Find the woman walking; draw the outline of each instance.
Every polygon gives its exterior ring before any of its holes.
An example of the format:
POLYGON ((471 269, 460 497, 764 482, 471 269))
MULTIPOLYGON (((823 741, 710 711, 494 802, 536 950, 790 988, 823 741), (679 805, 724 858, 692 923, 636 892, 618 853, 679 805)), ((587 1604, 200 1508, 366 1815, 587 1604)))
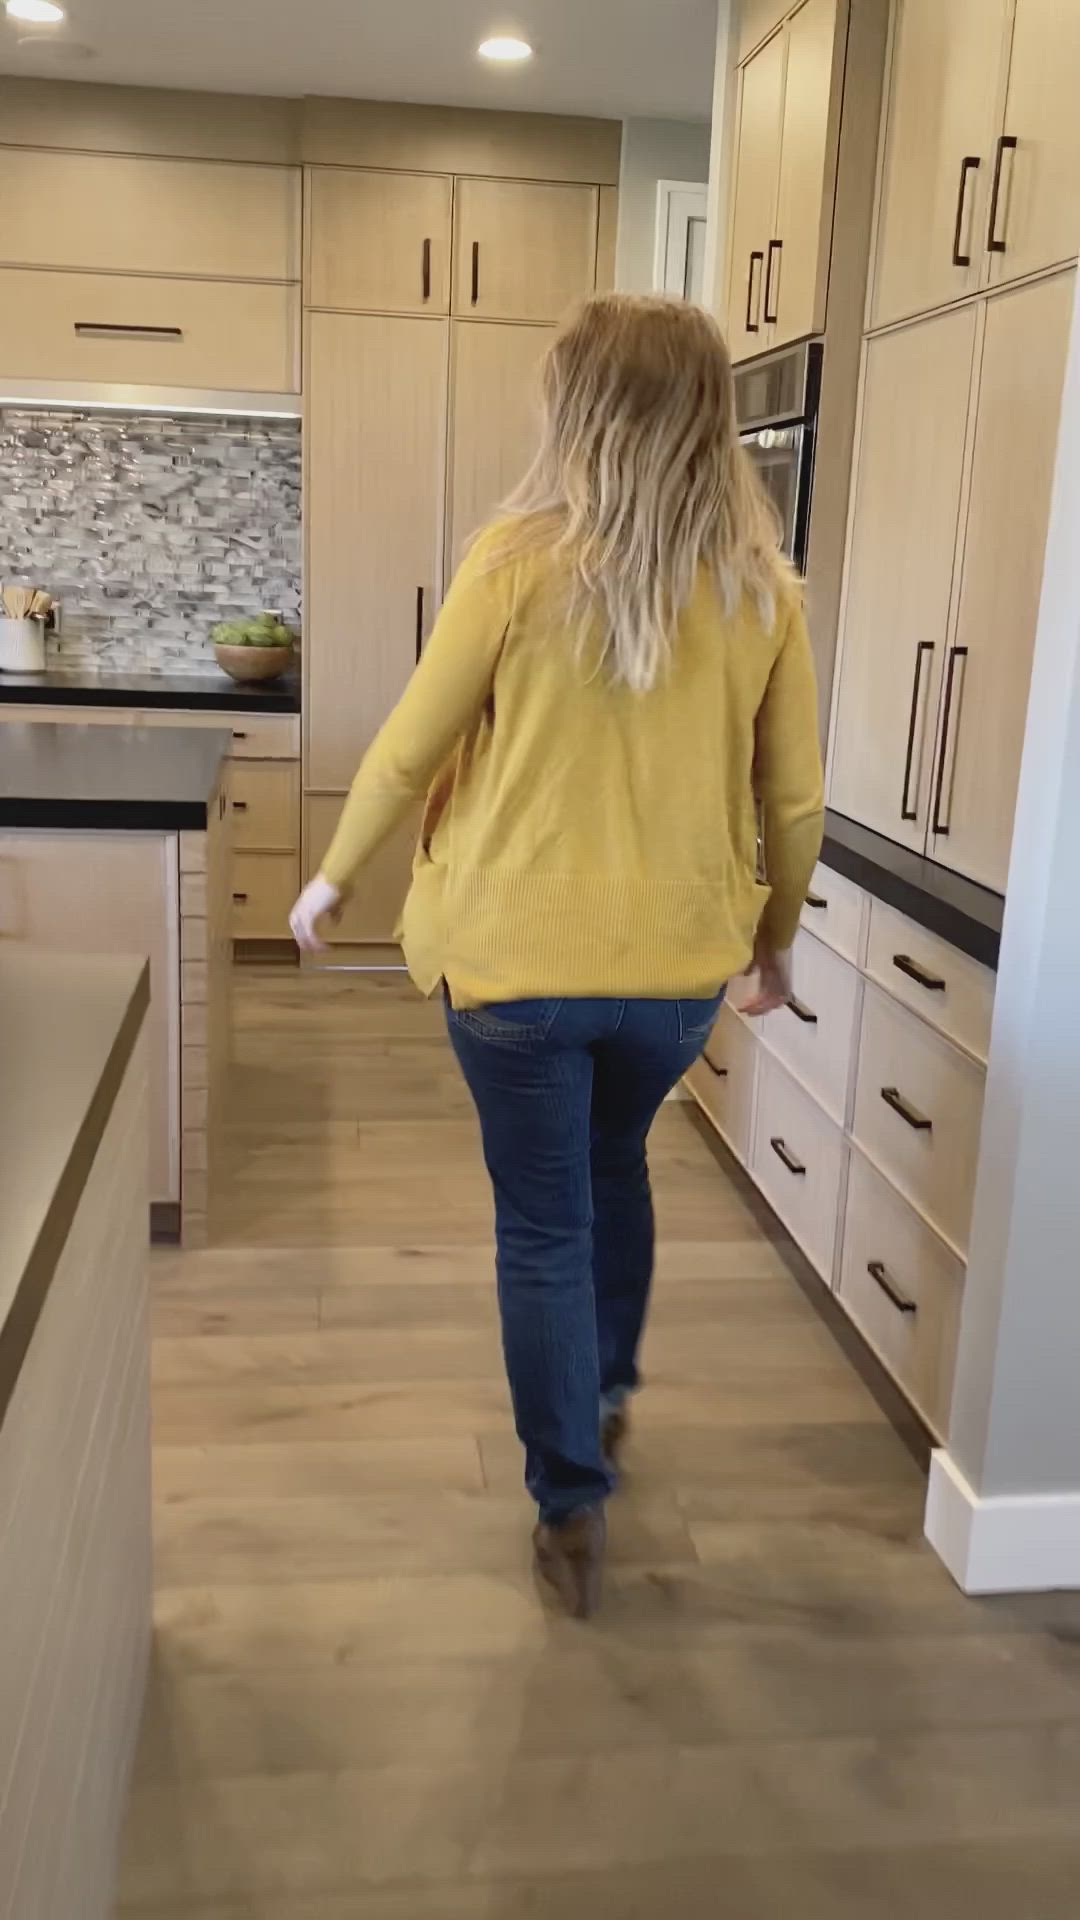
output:
POLYGON ((402 930, 407 963, 422 992, 444 988, 451 1041, 477 1108, 495 1198, 498 1286, 505 1356, 529 1489, 537 1503, 536 1562, 575 1615, 589 1614, 599 1598, 608 1493, 636 1370, 652 1275, 654 1234, 645 1140, 660 1104, 703 1049, 730 977, 758 965, 758 1013, 780 1006, 791 990, 786 960, 820 843, 823 814, 813 667, 798 588, 779 553, 776 520, 737 441, 731 364, 718 327, 700 308, 657 299, 604 296, 588 302, 556 338, 544 363, 542 448, 522 486, 461 565, 414 678, 361 765, 322 869, 295 905, 291 925, 300 948, 317 947, 320 918, 335 909, 355 872, 423 794, 428 800, 402 930), (766 882, 758 880, 759 808, 766 882))

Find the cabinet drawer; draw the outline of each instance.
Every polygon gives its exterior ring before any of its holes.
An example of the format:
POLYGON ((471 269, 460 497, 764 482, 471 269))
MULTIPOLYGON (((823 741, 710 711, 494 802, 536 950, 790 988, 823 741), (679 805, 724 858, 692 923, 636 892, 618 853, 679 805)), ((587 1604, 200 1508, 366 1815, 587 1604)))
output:
POLYGON ((963 1265, 880 1175, 856 1151, 851 1154, 839 1296, 849 1315, 939 1439, 947 1436, 964 1278, 963 1265))
POLYGON ((0 367, 6 377, 261 392, 299 391, 300 289, 269 284, 0 269, 0 367))
POLYGON ((868 898, 855 883, 819 863, 815 870, 801 915, 801 925, 856 965, 861 961, 863 931, 868 898))
POLYGON ((961 1255, 966 1249, 978 1153, 984 1083, 984 1071, 877 988, 868 984, 864 993, 853 1130, 855 1141, 961 1255))
POLYGON ((237 852, 232 863, 232 902, 231 931, 234 939, 289 939, 288 915, 299 893, 299 857, 295 854, 237 852))
POLYGON ((996 980, 993 972, 876 899, 871 904, 866 970, 868 975, 923 1016, 930 1023, 984 1062, 988 1052, 996 980))
POLYGON ((62 706, 4 704, 0 705, 0 723, 38 723, 80 725, 133 725, 141 718, 134 709, 86 707, 78 705, 62 706))
POLYGON ((760 1189, 826 1283, 831 1284, 845 1147, 841 1131, 764 1049, 759 1060, 756 1110, 750 1170, 760 1189))
POLYGON ((300 835, 299 802, 299 767, 297 763, 249 760, 238 763, 231 778, 233 846, 239 851, 250 850, 298 852, 300 835))
POLYGON ((757 1064, 757 1042, 748 1025, 726 1009, 722 1009, 703 1055, 687 1076, 687 1082, 694 1096, 735 1156, 745 1165, 749 1158, 751 1125, 757 1064))
POLYGON ((23 266, 257 280, 300 280, 300 169, 259 165, 67 152, 10 147, 0 150, 0 261, 23 266))
POLYGON ((788 1005, 764 1018, 761 1037, 839 1124, 846 1120, 860 980, 853 966, 805 932, 799 931, 793 953, 794 994, 788 1005))
POLYGON ((287 714, 262 715, 231 712, 199 712, 156 709, 138 713, 138 724, 145 727, 194 726, 229 731, 232 742, 230 751, 232 759, 294 759, 299 757, 299 716, 287 714))

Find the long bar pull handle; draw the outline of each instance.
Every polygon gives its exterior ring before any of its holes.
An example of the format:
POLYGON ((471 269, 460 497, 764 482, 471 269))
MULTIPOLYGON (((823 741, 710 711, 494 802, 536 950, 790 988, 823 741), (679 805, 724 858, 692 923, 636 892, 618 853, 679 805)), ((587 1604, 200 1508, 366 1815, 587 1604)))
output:
POLYGON ((942 808, 949 743, 956 664, 959 659, 967 660, 968 647, 954 646, 950 651, 947 671, 939 756, 934 803, 932 829, 935 836, 948 837, 949 823, 942 819, 942 808))
POLYGON ((764 297, 764 306, 763 317, 766 324, 775 324, 779 321, 778 306, 770 312, 770 300, 772 284, 774 257, 778 264, 783 246, 782 240, 773 239, 768 242, 764 297))
POLYGON ((422 654, 424 638, 424 612, 425 592, 423 587, 419 586, 416 591, 415 622, 415 654, 416 664, 419 665, 422 654))
POLYGON ((919 641, 917 648, 909 718, 909 724, 903 782, 900 818, 905 821, 916 821, 918 808, 910 808, 909 793, 917 733, 923 660, 925 654, 933 654, 934 644, 927 641, 919 641))
POLYGON ((897 970, 928 991, 946 991, 947 983, 945 978, 930 973, 906 954, 894 954, 893 965, 897 970))
POLYGON ((749 260, 745 322, 745 330, 749 333, 754 333, 760 330, 759 322, 751 319, 753 301, 754 271, 755 263, 761 266, 764 262, 764 253, 759 250, 754 250, 750 253, 749 260))
POLYGON ((771 1148, 791 1174, 798 1176, 805 1176, 807 1170, 805 1165, 801 1162, 791 1153, 782 1137, 774 1137, 769 1140, 771 1148))
POLYGON ((786 1003, 789 1011, 802 1023, 806 1025, 818 1025, 818 1016, 814 1013, 802 1002, 794 996, 791 996, 786 1003))
POLYGON ((906 1315, 914 1315, 917 1311, 917 1303, 904 1293, 890 1277, 883 1263, 877 1259, 867 1263, 867 1272, 898 1311, 906 1315))
POLYGON ((805 899, 805 903, 808 908, 815 910, 827 911, 828 907, 828 901, 823 897, 811 891, 806 894, 805 899))
POLYGON ((1006 151, 1015 151, 1018 143, 1015 136, 1001 135, 997 143, 988 226, 987 249, 992 253, 1006 253, 1006 242, 1004 237, 998 237, 997 229, 1003 158, 1006 151))
POLYGON ((716 1078, 727 1078, 729 1074, 728 1067, 719 1067, 709 1058, 707 1054, 703 1054, 702 1058, 705 1064, 716 1078))
POLYGON ((881 1089, 881 1097, 888 1106, 914 1130, 924 1132, 932 1132, 932 1120, 908 1103, 896 1087, 886 1087, 881 1089))
POLYGON ((479 241, 473 241, 471 255, 471 302, 474 307, 478 304, 480 291, 479 280, 480 245, 479 241))
POLYGON ((74 322, 73 329, 77 335, 97 335, 109 337, 137 337, 173 340, 183 339, 183 329, 177 326, 155 325, 144 325, 132 323, 74 322))
POLYGON ((431 278, 432 244, 430 237, 424 239, 422 251, 422 297, 424 302, 429 301, 431 296, 431 278))
POLYGON ((961 253, 961 246, 967 187, 969 173, 978 170, 981 163, 979 156, 964 156, 961 163, 953 243, 952 260, 955 266, 965 268, 971 266, 971 257, 969 253, 961 253))

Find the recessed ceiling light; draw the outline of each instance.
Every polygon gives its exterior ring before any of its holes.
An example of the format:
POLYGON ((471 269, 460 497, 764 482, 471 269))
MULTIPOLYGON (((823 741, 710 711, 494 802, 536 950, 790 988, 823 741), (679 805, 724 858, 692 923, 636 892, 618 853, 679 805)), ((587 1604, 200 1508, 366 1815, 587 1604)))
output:
POLYGON ((532 58, 533 49, 529 43, 519 38, 511 36, 494 36, 482 42, 478 50, 481 57, 494 62, 507 63, 519 63, 532 58))
POLYGON ((14 19, 41 24, 55 24, 61 22, 65 16, 64 8, 50 0, 6 0, 6 13, 14 19))

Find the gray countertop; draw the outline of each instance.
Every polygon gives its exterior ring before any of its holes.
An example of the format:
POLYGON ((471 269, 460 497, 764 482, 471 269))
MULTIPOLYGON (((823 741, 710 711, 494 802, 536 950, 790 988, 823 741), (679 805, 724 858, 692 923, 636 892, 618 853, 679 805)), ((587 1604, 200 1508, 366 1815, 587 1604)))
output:
POLYGON ((113 830, 204 830, 232 739, 229 728, 155 727, 151 729, 27 721, 5 723, 0 739, 0 826, 113 830))
POLYGON ((149 1004, 149 967, 145 960, 115 956, 84 957, 15 945, 0 952, 0 1401, 1 1422, 149 1004))

